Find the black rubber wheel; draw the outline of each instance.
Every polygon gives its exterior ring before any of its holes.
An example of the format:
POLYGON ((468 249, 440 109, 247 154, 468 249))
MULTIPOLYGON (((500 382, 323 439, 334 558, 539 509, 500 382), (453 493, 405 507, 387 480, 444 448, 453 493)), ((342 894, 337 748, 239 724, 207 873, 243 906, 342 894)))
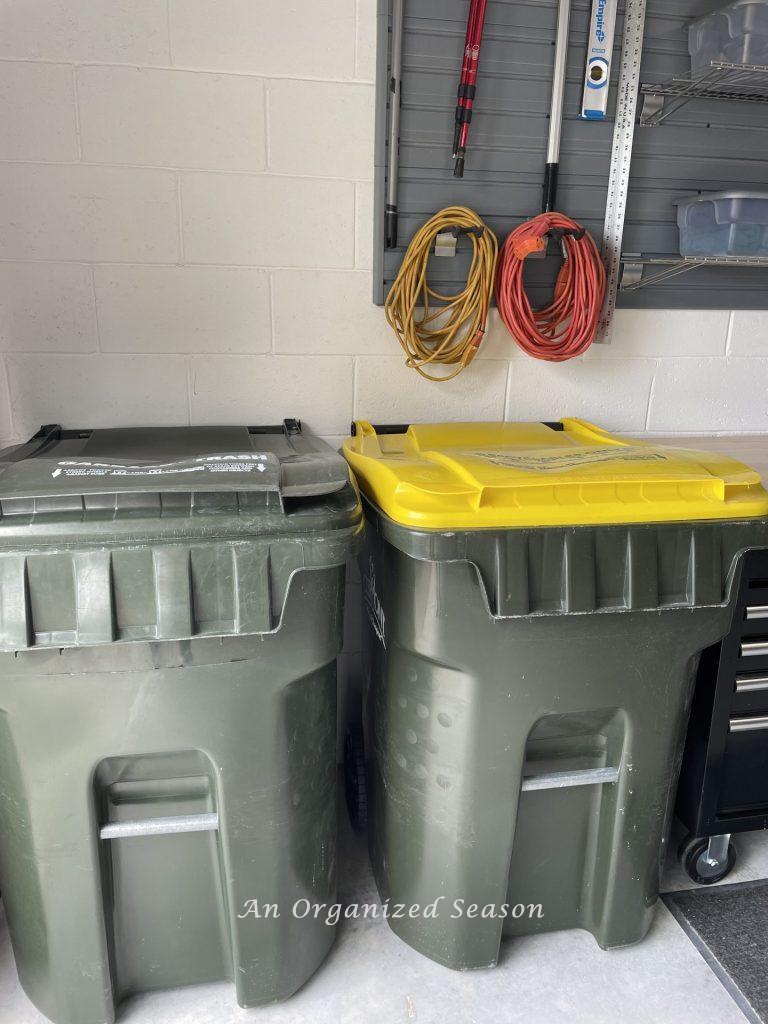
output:
POLYGON ((700 885, 710 885, 720 881, 730 873, 736 862, 736 851, 732 842, 729 843, 725 862, 713 864, 706 859, 706 854, 709 843, 709 837, 688 836, 680 846, 679 853, 681 864, 691 880, 700 885))
POLYGON ((358 725, 350 725, 346 731, 344 751, 344 770, 346 799, 349 816, 353 827, 357 832, 367 829, 368 819, 367 787, 364 748, 362 728, 358 725))

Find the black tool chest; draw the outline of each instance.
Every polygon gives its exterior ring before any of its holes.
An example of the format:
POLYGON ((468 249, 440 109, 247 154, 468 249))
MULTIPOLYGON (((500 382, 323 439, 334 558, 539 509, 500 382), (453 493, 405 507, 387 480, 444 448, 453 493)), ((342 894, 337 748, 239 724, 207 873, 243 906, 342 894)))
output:
POLYGON ((731 631, 722 641, 706 650, 701 657, 679 785, 676 812, 690 834, 681 848, 681 859, 693 879, 704 883, 718 881, 731 869, 735 856, 727 838, 734 833, 768 828, 768 550, 755 550, 745 553, 731 631), (723 837, 725 842, 708 844, 709 837, 723 837), (710 845, 710 858, 706 859, 706 846, 710 845))

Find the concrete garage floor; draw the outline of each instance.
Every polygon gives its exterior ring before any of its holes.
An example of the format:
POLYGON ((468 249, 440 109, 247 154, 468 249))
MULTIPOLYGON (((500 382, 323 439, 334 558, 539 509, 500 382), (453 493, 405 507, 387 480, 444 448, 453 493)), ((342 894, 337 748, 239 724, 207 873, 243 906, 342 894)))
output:
MULTIPOLYGON (((334 949, 320 970, 293 998, 284 1004, 248 1011, 236 1007, 231 984, 210 984, 143 995, 123 1003, 120 1024, 352 1024, 555 1024, 617 1024, 744 1024, 745 1017, 661 901, 648 939, 632 948, 602 952, 588 933, 579 931, 553 933, 505 943, 501 964, 495 970, 455 973, 424 959, 398 940, 382 921, 363 920, 342 922, 334 949)), ((370 902, 376 899, 363 840, 350 834, 344 813, 340 856, 341 902, 370 902)), ((19 986, 4 920, 0 920, 0 1024, 44 1024, 45 1019, 30 1005, 19 986)), ((768 832, 735 837, 740 860, 727 883, 768 877, 768 832)), ((671 855, 663 883, 666 890, 691 888, 691 884, 671 855)))

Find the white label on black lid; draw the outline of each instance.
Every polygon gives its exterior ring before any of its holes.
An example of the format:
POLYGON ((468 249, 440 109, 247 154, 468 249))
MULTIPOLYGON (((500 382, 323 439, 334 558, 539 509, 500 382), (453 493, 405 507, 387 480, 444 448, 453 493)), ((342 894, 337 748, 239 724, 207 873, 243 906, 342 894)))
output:
POLYGON ((141 477, 199 473, 237 473, 266 472, 269 455, 262 453, 236 453, 218 455, 202 456, 163 463, 147 463, 143 464, 78 460, 60 460, 51 474, 52 478, 63 477, 141 477))

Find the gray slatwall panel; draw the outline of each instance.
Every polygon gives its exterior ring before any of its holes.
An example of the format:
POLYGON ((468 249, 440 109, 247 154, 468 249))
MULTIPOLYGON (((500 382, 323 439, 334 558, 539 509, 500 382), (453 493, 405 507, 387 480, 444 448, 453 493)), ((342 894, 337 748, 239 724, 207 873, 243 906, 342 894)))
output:
MULTIPOLYGON (((399 192, 401 249, 389 252, 382 247, 386 152, 389 0, 379 0, 374 247, 374 301, 381 303, 399 267, 407 240, 428 217, 442 207, 456 203, 475 208, 502 239, 516 225, 539 211, 551 84, 557 0, 489 0, 479 80, 465 179, 454 181, 450 154, 457 83, 469 0, 406 0, 399 192)), ((694 193, 744 187, 768 187, 768 105, 694 101, 657 128, 637 128, 624 245, 625 252, 674 253, 679 250, 673 200, 694 193)), ((602 231, 613 120, 596 124, 578 119, 590 0, 573 0, 558 201, 558 207, 585 225, 599 241, 602 231)), ((619 295, 619 306, 653 308, 766 308, 767 269, 707 268, 693 271, 666 284, 619 295)), ((641 81, 660 81, 689 68, 685 28, 687 21, 722 5, 715 0, 649 0, 641 81)), ((526 276, 534 303, 544 303, 560 261, 552 258, 527 263, 526 276)), ((462 239, 456 259, 432 262, 433 280, 448 288, 457 287, 466 271, 468 242, 462 239)), ((619 23, 615 55, 619 54, 622 27, 619 23)))

